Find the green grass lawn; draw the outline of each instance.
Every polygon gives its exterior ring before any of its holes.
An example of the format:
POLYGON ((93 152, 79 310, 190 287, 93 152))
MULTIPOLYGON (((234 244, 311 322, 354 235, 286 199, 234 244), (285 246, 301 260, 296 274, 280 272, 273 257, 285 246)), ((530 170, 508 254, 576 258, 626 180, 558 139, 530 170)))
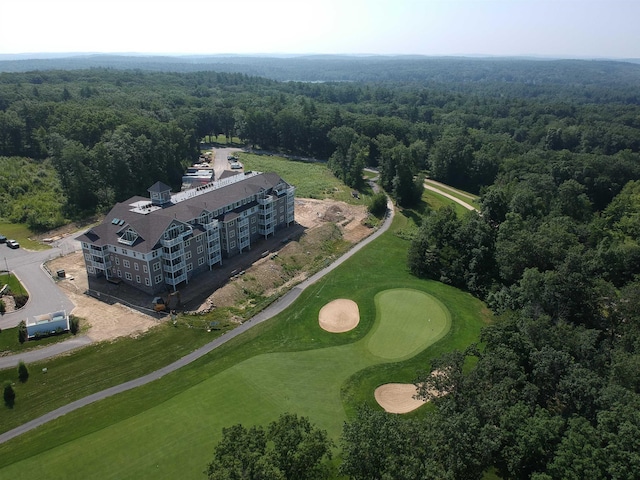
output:
POLYGON ((296 187, 296 197, 321 199, 330 198, 343 201, 352 204, 361 204, 368 205, 369 198, 372 192, 368 189, 361 192, 360 199, 355 199, 351 194, 352 189, 345 185, 330 172, 325 163, 315 163, 292 160, 274 156, 240 153, 239 157, 244 166, 245 171, 252 170, 266 172, 274 172, 296 187))
POLYGON ((15 294, 22 295, 27 295, 27 292, 19 280, 15 275, 7 273, 8 274, 0 274, 0 286, 8 285, 10 290, 15 294))
MULTIPOLYGON (((373 390, 382 383, 412 381, 420 369, 428 369, 432 357, 455 348, 459 349, 478 339, 480 328, 489 318, 484 305, 466 293, 435 282, 416 279, 406 269, 406 241, 389 232, 365 248, 334 271, 303 292, 295 304, 277 317, 255 327, 190 365, 149 385, 105 400, 62 417, 0 446, 0 476, 10 478, 33 478, 33 471, 41 478, 199 478, 209 460, 223 427, 237 423, 266 424, 285 411, 306 415, 337 441, 344 422, 362 402, 374 405, 373 390), (355 330, 341 334, 333 334, 320 329, 317 321, 320 307, 337 298, 350 298, 358 303, 362 321, 355 330), (412 340, 403 347, 393 338, 394 329, 412 340), (427 328, 430 319, 441 328, 427 328)), ((129 355, 138 358, 136 340, 130 339, 128 344, 116 352, 105 346, 102 352, 86 350, 81 362, 68 365, 59 364, 61 378, 46 382, 52 385, 69 382, 69 377, 98 362, 102 368, 72 385, 76 389, 123 363, 129 363, 129 355)), ((397 215, 393 229, 402 228, 407 219, 397 215)), ((17 389, 16 410, 24 400, 17 389)), ((410 415, 425 415, 427 406, 410 415)), ((61 387, 50 399, 65 394, 61 387)), ((138 353, 142 358, 155 350, 138 353)), ((156 357, 146 363, 160 363, 156 357)), ((171 350, 166 343, 158 348, 171 350)))
MULTIPOLYGON (((9 239, 14 239, 18 241, 22 247, 31 250, 44 250, 50 248, 49 246, 30 239, 33 234, 24 224, 15 224, 3 221, 0 221, 0 233, 9 239)), ((0 248, 9 248, 4 245, 0 245, 0 248)), ((0 268, 4 268, 4 266, 0 266, 0 268)))
MULTIPOLYGON (((69 332, 42 338, 35 340, 30 340, 21 344, 18 339, 18 327, 3 329, 0 333, 0 353, 9 354, 23 352, 66 340, 74 336, 69 332)), ((2 378, 2 374, 0 372, 0 378, 2 378)))

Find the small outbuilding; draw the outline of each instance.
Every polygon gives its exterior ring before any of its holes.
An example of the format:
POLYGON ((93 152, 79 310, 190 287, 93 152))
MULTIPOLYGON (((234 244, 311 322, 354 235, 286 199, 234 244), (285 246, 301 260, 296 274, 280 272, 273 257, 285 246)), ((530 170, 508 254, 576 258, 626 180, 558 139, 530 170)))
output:
POLYGON ((65 311, 55 312, 36 316, 26 321, 27 334, 28 338, 33 338, 37 336, 44 336, 71 330, 70 329, 69 317, 65 311))

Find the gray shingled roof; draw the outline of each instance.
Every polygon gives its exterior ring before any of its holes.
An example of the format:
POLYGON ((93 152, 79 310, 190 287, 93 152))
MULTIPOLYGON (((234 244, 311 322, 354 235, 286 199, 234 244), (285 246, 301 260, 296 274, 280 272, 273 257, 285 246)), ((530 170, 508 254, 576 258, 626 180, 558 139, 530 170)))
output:
POLYGON ((161 238, 164 232, 174 220, 186 223, 191 220, 198 218, 203 211, 214 211, 242 199, 256 194, 263 190, 269 190, 283 181, 276 173, 262 173, 223 187, 218 188, 184 200, 176 204, 168 203, 162 208, 151 212, 145 215, 131 211, 131 203, 150 200, 148 198, 137 196, 121 203, 116 204, 106 216, 104 222, 77 237, 80 242, 87 242, 98 246, 113 245, 118 245, 119 232, 124 230, 129 226, 137 232, 140 238, 129 248, 141 253, 147 253, 153 250, 161 238), (124 225, 111 224, 114 217, 124 221, 124 225))

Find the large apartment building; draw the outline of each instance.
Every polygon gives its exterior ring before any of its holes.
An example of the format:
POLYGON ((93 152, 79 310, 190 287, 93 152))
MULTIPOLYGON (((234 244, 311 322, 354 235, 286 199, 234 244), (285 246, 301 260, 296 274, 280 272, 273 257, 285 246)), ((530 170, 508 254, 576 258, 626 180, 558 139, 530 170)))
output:
POLYGON ((187 283, 198 273, 222 264, 223 260, 248 250, 257 242, 294 223, 294 188, 275 173, 246 172, 230 176, 194 189, 172 194, 168 185, 158 182, 149 188, 150 198, 136 196, 114 206, 102 222, 77 238, 81 242, 88 276, 120 280, 149 294, 175 289, 183 282, 187 283))

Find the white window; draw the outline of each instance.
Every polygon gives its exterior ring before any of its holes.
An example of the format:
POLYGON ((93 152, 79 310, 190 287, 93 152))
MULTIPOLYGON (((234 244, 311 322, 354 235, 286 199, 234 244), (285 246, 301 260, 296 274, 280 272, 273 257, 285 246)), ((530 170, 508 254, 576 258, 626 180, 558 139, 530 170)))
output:
POLYGON ((191 240, 187 240, 185 243, 185 247, 189 247, 191 243, 191 240))
POLYGON ((230 249, 232 249, 236 247, 236 242, 234 241, 233 240, 230 244, 230 249))
POLYGON ((141 283, 141 279, 140 275, 136 275, 136 281, 137 283, 141 283))
POLYGON ((87 253, 83 256, 85 256, 85 260, 91 261, 92 258, 90 254, 87 253))
POLYGON ((118 277, 121 278, 122 278, 122 274, 120 269, 118 269, 117 274, 118 277))
POLYGON ((134 269, 137 271, 139 271, 139 266, 138 262, 134 262, 134 269))
POLYGON ((188 260, 192 258, 192 253, 191 251, 187 251, 185 255, 185 259, 188 260))
POLYGON ((95 273, 95 271, 94 267, 90 266, 88 266, 87 269, 88 273, 93 274, 95 273))
POLYGON ((143 271, 144 273, 148 273, 148 266, 149 265, 145 264, 143 266, 143 271))
POLYGON ((280 213, 282 213, 284 212, 284 206, 280 206, 280 211, 279 209, 280 213))
POLYGON ((125 259, 123 261, 123 266, 126 268, 130 268, 130 264, 129 260, 125 259))
POLYGON ((192 271, 193 269, 193 265, 192 263, 188 263, 186 268, 188 272, 189 271, 192 271))
POLYGON ((198 264, 199 266, 204 264, 205 260, 205 258, 204 257, 200 257, 199 259, 198 257, 198 264))
POLYGON ((85 242, 82 243, 83 248, 88 249, 88 244, 85 242))
POLYGON ((125 275, 126 279, 131 281, 132 279, 132 274, 129 272, 125 272, 125 275))
POLYGON ((155 283, 161 283, 162 281, 162 275, 156 275, 155 278, 155 283))
POLYGON ((150 286, 151 284, 151 282, 149 278, 147 277, 145 277, 145 284, 146 286, 150 286))
POLYGON ((254 234, 256 233, 257 229, 254 225, 252 228, 251 226, 251 233, 254 234))
POLYGON ((257 217, 253 216, 251 218, 251 223, 254 224, 256 223, 256 218, 257 217))
POLYGON ((229 233, 229 237, 231 238, 235 237, 235 230, 231 230, 229 233))
POLYGON ((119 258, 120 257, 116 257, 115 260, 116 265, 120 265, 119 258))
POLYGON ((204 249, 203 245, 199 245, 197 248, 197 252, 198 254, 202 254, 204 250, 204 249))
POLYGON ((282 223, 284 222, 284 216, 280 216, 280 218, 279 222, 282 223))

